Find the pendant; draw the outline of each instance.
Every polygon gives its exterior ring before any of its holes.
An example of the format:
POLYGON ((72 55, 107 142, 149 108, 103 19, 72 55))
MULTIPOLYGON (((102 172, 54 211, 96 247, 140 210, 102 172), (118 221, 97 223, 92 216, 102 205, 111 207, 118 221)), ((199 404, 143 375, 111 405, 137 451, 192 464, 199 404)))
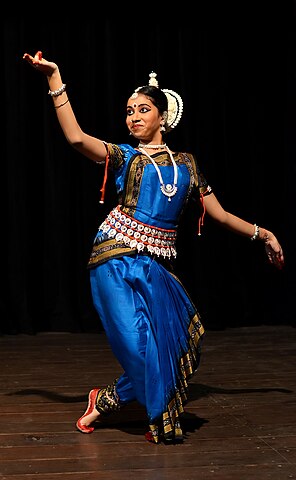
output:
POLYGON ((160 189, 161 187, 161 192, 166 196, 168 197, 168 201, 171 201, 171 197, 175 195, 177 191, 177 187, 176 185, 168 184, 161 184, 160 189))
POLYGON ((173 185, 172 184, 168 184, 164 186, 165 191, 168 193, 172 192, 173 188, 173 185))

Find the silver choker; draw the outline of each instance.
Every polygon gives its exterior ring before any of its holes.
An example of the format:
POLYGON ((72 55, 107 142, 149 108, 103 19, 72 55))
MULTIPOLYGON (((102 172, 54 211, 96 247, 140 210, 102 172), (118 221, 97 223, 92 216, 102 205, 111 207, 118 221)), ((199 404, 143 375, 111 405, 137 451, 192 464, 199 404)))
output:
POLYGON ((140 142, 137 148, 141 148, 154 149, 166 149, 166 143, 160 144, 144 144, 140 142))
POLYGON ((167 151, 169 155, 173 165, 174 171, 174 177, 173 184, 164 184, 164 182, 159 168, 155 161, 144 149, 140 148, 140 146, 138 147, 140 151, 148 157, 156 170, 159 178, 161 191, 164 195, 168 197, 168 201, 171 201, 171 197, 175 195, 177 193, 178 169, 176 163, 173 157, 172 153, 169 148, 165 145, 164 147, 167 151))

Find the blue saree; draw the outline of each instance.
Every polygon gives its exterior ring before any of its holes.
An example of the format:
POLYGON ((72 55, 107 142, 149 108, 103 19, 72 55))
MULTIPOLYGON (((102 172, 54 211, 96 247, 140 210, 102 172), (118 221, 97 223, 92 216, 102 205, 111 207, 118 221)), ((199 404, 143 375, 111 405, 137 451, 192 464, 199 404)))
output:
MULTIPOLYGON (((178 170, 178 188, 176 194, 170 199, 162 193, 156 169, 146 156, 128 145, 108 145, 109 165, 114 173, 119 202, 99 227, 94 243, 89 262, 91 287, 94 305, 100 318, 113 352, 124 371, 115 384, 121 406, 135 400, 145 406, 152 440, 155 444, 162 440, 182 441, 182 430, 180 420, 187 399, 188 381, 198 368, 204 331, 199 315, 180 280, 172 273, 171 266, 176 255, 176 243, 178 223, 189 199, 193 194, 199 197, 210 193, 211 189, 200 172, 193 156, 182 153, 173 154, 178 170)), ((160 170, 165 183, 172 183, 173 167, 166 151, 152 155, 160 170)))

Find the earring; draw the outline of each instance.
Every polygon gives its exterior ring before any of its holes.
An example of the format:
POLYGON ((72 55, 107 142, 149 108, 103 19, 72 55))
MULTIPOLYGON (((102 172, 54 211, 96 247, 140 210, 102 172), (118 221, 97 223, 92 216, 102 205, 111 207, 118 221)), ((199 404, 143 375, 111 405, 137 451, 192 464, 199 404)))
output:
POLYGON ((167 120, 167 115, 168 117, 166 110, 163 114, 163 116, 162 120, 160 124, 160 130, 161 132, 165 132, 166 130, 165 124, 167 120))

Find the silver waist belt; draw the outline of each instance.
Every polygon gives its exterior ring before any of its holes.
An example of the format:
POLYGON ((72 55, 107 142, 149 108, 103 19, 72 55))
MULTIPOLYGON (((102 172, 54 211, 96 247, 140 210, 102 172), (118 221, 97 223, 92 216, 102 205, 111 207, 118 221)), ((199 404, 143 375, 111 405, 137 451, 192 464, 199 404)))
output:
POLYGON ((99 230, 108 236, 108 238, 115 238, 117 242, 121 242, 133 249, 137 249, 138 252, 145 251, 158 256, 177 258, 176 245, 177 232, 173 230, 162 229, 157 227, 145 224, 129 216, 121 211, 119 206, 116 206, 110 213, 102 224, 100 225, 99 230))

